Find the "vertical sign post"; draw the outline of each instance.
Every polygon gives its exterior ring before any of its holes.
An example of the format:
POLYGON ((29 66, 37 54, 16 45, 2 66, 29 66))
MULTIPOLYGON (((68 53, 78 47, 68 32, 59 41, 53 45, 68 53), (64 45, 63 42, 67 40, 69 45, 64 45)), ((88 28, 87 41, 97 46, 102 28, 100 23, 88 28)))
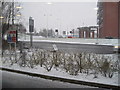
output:
POLYGON ((10 60, 11 58, 11 43, 14 43, 15 45, 15 61, 16 59, 16 44, 17 38, 16 37, 17 35, 16 30, 10 30, 12 31, 8 31, 7 36, 7 42, 9 43, 10 49, 10 60))
POLYGON ((32 33, 34 30, 34 21, 31 16, 30 18, 29 16, 29 26, 30 38, 30 46, 32 49, 32 42, 33 36, 32 38, 32 33))
POLYGON ((58 36, 58 29, 55 29, 56 34, 57 32, 57 38, 58 36))

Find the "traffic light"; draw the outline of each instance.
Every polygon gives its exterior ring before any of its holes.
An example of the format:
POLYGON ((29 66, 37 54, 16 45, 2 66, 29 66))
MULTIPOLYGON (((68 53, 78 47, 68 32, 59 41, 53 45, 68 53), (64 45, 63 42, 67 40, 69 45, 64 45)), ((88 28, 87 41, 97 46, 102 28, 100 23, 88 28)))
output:
POLYGON ((69 32, 72 33, 72 31, 69 32))
POLYGON ((56 29, 55 32, 58 32, 58 29, 56 29))

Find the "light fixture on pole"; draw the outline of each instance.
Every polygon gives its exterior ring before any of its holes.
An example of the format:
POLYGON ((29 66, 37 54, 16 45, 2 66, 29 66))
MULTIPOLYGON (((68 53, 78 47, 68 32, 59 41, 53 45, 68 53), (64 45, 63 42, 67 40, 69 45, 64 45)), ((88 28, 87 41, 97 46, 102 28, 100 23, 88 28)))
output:
POLYGON ((15 15, 18 16, 22 16, 19 14, 15 15))
POLYGON ((0 15, 0 19, 3 19, 5 17, 1 16, 0 15))
POLYGON ((94 10, 98 10, 97 6, 95 9, 94 7, 94 10))
POLYGON ((18 6, 15 8, 21 9, 23 7, 18 6))
POLYGON ((49 4, 49 5, 53 3, 51 2, 46 3, 49 4))

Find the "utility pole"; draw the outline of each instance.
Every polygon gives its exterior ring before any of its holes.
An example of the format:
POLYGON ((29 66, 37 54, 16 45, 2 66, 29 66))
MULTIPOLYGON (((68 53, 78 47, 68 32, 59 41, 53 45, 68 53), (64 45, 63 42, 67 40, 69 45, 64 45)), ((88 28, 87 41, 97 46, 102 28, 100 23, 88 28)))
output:
POLYGON ((59 34, 58 33, 58 29, 56 29, 55 31, 57 34, 57 38, 59 34))
MULTIPOLYGON (((12 29, 14 30, 15 29, 14 22, 15 15, 14 12, 14 7, 15 9, 14 4, 14 0, 12 2, 12 29)), ((16 42, 14 42, 15 52, 15 61, 17 61, 16 58, 16 42)), ((17 34, 17 30, 15 30, 16 32, 16 36, 17 34)), ((10 44, 10 48, 11 50, 11 42, 10 44)), ((17 41, 17 40, 16 39, 16 41, 17 41)), ((11 52, 12 51, 10 51, 10 52, 11 52)))
POLYGON ((14 25, 14 0, 13 0, 12 5, 12 25, 14 25))
POLYGON ((3 18, 2 13, 2 2, 0 0, 0 50, 1 48, 0 54, 1 56, 0 57, 2 57, 2 16, 3 18))

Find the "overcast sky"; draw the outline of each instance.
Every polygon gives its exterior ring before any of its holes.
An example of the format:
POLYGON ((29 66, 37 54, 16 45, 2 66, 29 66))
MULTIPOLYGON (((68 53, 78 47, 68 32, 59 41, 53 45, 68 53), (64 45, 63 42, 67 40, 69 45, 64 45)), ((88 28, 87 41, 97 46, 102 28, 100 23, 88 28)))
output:
POLYGON ((31 15, 34 18, 35 22, 35 27, 38 33, 40 30, 41 29, 49 27, 47 28, 51 29, 49 28, 55 29, 57 28, 60 32, 61 33, 66 30, 66 31, 70 31, 72 29, 76 29, 77 27, 84 26, 96 25, 97 21, 97 14, 96 10, 93 9, 97 7, 97 3, 95 2, 55 2, 51 4, 50 5, 45 2, 23 2, 22 5, 23 9, 21 10, 22 12, 23 21, 25 25, 27 28, 28 30, 28 20, 31 15))

